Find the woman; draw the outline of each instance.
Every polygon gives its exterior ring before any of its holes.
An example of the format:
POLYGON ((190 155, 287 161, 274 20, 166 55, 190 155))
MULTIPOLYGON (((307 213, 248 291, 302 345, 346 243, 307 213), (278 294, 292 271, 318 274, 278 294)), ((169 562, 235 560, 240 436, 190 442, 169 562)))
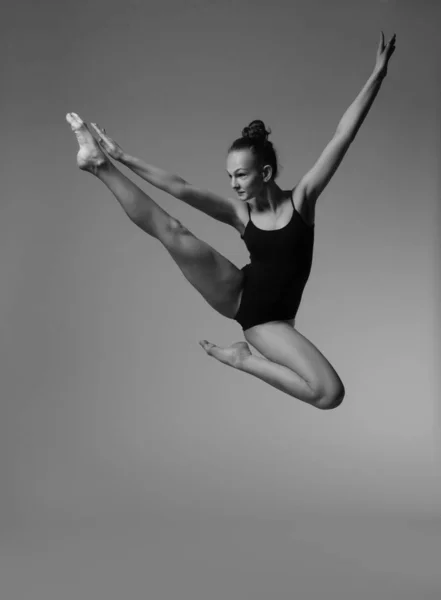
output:
POLYGON ((127 154, 97 124, 91 124, 99 138, 98 144, 84 122, 73 112, 66 117, 77 137, 80 148, 77 158, 78 166, 96 176, 110 189, 132 221, 163 244, 188 280, 216 311, 241 324, 246 342, 238 342, 227 348, 221 348, 206 341, 199 342, 207 353, 221 362, 257 377, 278 389, 319 409, 332 409, 340 405, 344 396, 344 387, 335 370, 317 348, 294 328, 294 320, 311 267, 314 232, 314 217, 316 201, 341 162, 371 106, 386 74, 389 60, 395 49, 395 34, 386 45, 382 32, 374 70, 359 94, 343 116, 333 137, 311 170, 305 174, 294 189, 285 191, 276 184, 277 159, 264 124, 255 120, 231 146, 227 158, 227 170, 237 197, 229 199, 195 188, 179 177, 147 164, 127 154), (112 164, 107 155, 127 166, 135 173, 153 185, 213 217, 236 228, 249 249, 251 262, 240 270, 206 243, 198 239, 178 221, 169 215, 112 164), (261 353, 262 357, 251 354, 248 342, 261 353))

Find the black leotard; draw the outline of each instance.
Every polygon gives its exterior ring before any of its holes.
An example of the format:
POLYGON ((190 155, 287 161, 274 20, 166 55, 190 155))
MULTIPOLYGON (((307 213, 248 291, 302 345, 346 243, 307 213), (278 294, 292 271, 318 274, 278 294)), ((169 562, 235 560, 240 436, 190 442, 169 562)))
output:
POLYGON ((255 226, 251 219, 251 213, 248 205, 249 219, 242 237, 250 254, 250 263, 241 268, 244 274, 244 285, 240 307, 234 319, 240 324, 243 330, 267 322, 293 319, 296 315, 306 283, 309 277, 312 263, 314 236, 314 226, 307 225, 295 208, 292 198, 293 212, 291 219, 287 225, 277 230, 263 230, 255 226))

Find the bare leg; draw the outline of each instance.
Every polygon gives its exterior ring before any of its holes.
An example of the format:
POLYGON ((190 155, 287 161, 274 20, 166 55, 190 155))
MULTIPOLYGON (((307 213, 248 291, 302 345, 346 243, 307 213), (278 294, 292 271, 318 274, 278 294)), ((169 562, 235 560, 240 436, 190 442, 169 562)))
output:
MULTIPOLYGON (((80 147, 77 160, 80 168, 94 174, 110 189, 132 221, 163 244, 188 280, 218 312, 230 318, 234 317, 239 305, 242 286, 242 273, 229 261, 204 242, 198 239, 167 213, 113 165, 101 150, 82 120, 73 112, 66 117, 77 137, 80 147)), ((207 353, 222 362, 261 379, 277 389, 319 408, 334 408, 341 402, 344 392, 341 382, 329 363, 317 349, 286 322, 276 322, 257 326, 245 331, 245 337, 265 358, 252 355, 247 342, 237 342, 224 350, 206 341, 199 342, 207 353)))
POLYGON ((341 380, 331 364, 313 344, 293 328, 293 322, 273 322, 256 326, 245 331, 245 339, 262 354, 263 358, 252 354, 245 346, 236 345, 240 351, 233 356, 230 348, 225 350, 205 341, 201 344, 209 355, 226 364, 258 378, 279 390, 320 409, 331 409, 341 405, 345 391, 341 380))
POLYGON ((168 251, 186 278, 201 294, 210 305, 221 314, 229 318, 234 318, 239 305, 243 279, 243 274, 236 266, 206 243, 195 236, 178 221, 173 218, 113 165, 100 148, 85 124, 76 113, 69 113, 66 117, 77 137, 80 147, 77 158, 78 166, 94 175, 108 187, 132 221, 150 235, 159 240, 168 251))

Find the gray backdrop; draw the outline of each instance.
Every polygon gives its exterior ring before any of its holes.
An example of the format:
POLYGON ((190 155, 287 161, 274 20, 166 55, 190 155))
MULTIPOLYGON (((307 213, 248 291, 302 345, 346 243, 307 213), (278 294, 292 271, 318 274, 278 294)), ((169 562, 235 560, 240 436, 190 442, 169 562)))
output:
MULTIPOLYGON (((440 3, 433 1, 247 1, 99 0, 62 3, 9 3, 1 23, 2 65, 2 173, 1 236, 0 596, 6 600, 135 599, 169 600, 302 599, 439 598, 439 560, 441 545, 439 466, 439 231, 438 226, 440 119, 440 3), (221 194, 230 194, 225 165, 226 148, 252 118, 262 118, 271 127, 282 165, 281 186, 293 186, 320 154, 343 114, 372 71, 381 28, 388 37, 397 32, 397 48, 385 83, 351 150, 318 204, 313 270, 297 320, 297 328, 321 349, 343 377, 348 395, 338 411, 320 412, 246 375, 208 358, 196 342, 203 338, 224 346, 242 338, 239 325, 216 314, 188 284, 161 245, 133 226, 105 186, 75 167, 76 141, 64 119, 69 110, 103 125, 127 151, 221 194)), ((248 254, 235 231, 141 183, 165 209, 241 267, 248 254)))

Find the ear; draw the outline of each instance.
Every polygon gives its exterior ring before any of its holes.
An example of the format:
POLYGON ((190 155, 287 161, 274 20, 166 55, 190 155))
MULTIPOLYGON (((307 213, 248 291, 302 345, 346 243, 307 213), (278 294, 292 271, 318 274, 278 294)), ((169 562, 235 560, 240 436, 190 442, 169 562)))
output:
POLYGON ((273 170, 271 166, 269 165, 264 165, 262 168, 262 176, 265 183, 268 183, 271 179, 273 174, 273 170))

